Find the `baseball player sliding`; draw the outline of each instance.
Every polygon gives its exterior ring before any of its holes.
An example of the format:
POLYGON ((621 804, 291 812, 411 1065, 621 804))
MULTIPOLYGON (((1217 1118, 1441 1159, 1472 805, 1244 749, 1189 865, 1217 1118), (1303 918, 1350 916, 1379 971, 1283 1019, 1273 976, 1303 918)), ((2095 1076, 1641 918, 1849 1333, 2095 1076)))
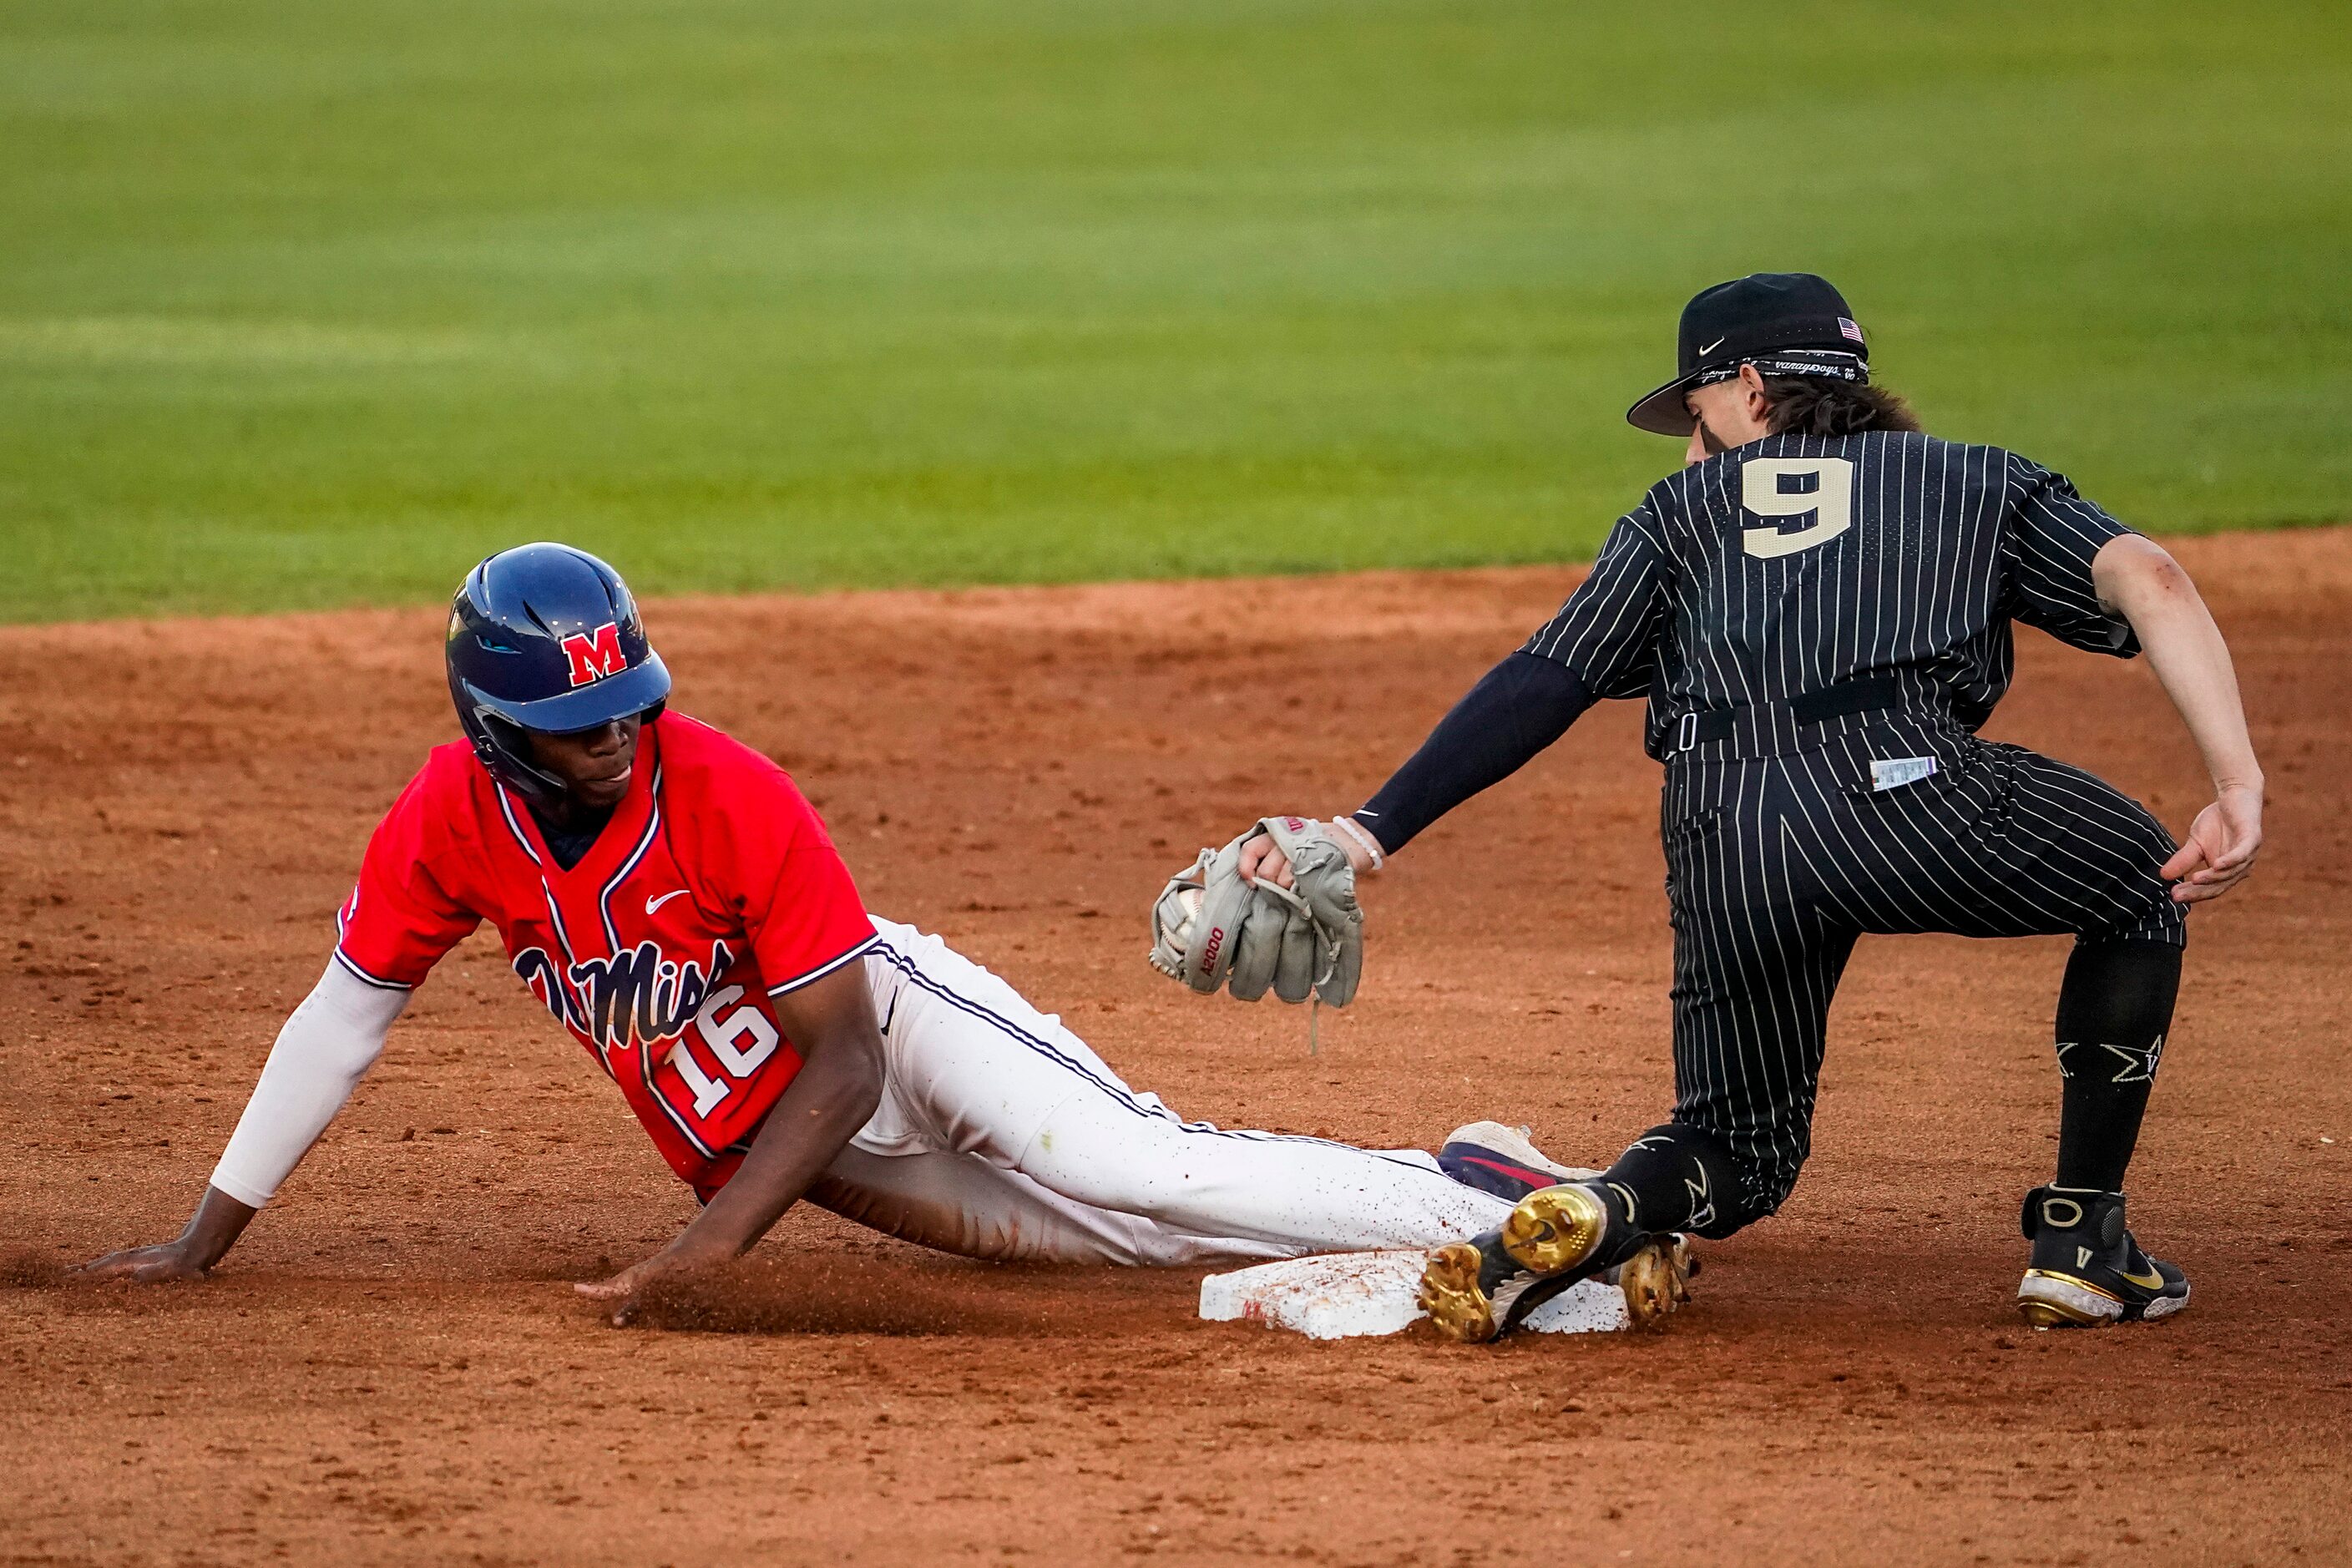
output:
MULTIPOLYGON (((1673 931, 1675 1108, 1601 1176, 1530 1194, 1498 1230, 1439 1251, 1422 1294, 1442 1330, 1465 1340, 1492 1339, 1542 1298, 1668 1231, 1724 1237, 1779 1208, 1807 1158, 1829 1005, 1858 934, 1940 931, 1979 937, 2074 934, 2054 1020, 2062 1098, 2055 1179, 2026 1194, 2021 1224, 2032 1251, 2017 1300, 2037 1327, 2158 1319, 2189 1301, 2183 1271, 2144 1252, 2126 1225, 2123 1182, 2173 1015, 2189 906, 2223 894, 2249 873, 2261 841, 2263 789, 2226 645, 2189 577, 2166 552, 2083 500, 2063 478, 2010 452, 1927 437, 1901 401, 1870 384, 1864 333, 1840 293, 1811 274, 1761 274, 1701 292, 1681 317, 1679 374, 1628 412, 1637 428, 1688 437, 1685 466, 1614 525, 1591 574, 1549 624, 1478 682, 1369 803, 1325 835, 1359 871, 1375 870, 1439 816, 1525 764, 1599 699, 1647 697, 1646 751, 1664 765, 1662 824, 1673 931), (2012 620, 2098 654, 2146 655, 2210 769, 2215 794, 2179 847, 2146 808, 2083 770, 1974 736, 2011 682, 2012 620)), ((1269 838, 1239 854, 1238 876, 1287 885, 1291 868, 1269 838)))
POLYGON ((619 576, 593 556, 541 543, 491 556, 456 595, 446 633, 447 679, 467 741, 436 748, 373 836, 325 973, 288 1020, 192 1220, 175 1241, 102 1257, 89 1272, 143 1280, 200 1277, 221 1258, 329 1125, 383 1048, 389 1028, 442 955, 488 920, 521 980, 613 1079, 671 1167, 705 1203, 662 1252, 583 1290, 625 1319, 655 1279, 742 1254, 802 1196, 894 1236, 971 1257, 1163 1265, 1458 1242, 1502 1224, 1516 1198, 1569 1175, 1507 1127, 1474 1123, 1434 1156, 1190 1123, 1123 1082, 1081 1039, 937 938, 869 915, 817 816, 782 770, 744 745, 665 706, 671 681, 619 576))

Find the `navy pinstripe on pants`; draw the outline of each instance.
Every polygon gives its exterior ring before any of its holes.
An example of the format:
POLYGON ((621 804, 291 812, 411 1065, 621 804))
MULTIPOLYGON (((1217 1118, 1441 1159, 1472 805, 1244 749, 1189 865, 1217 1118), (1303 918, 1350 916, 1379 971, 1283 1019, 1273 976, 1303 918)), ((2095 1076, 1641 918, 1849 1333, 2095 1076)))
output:
POLYGON ((1790 755, 1675 762, 1668 769, 1662 824, 1675 938, 1674 1039, 1677 1095, 1675 1120, 1716 1134, 1739 1161, 1743 1209, 1759 1216, 1780 1205, 1806 1158, 1830 1004, 1857 935, 1937 931, 1982 937, 2076 933, 2089 940, 2184 941, 2184 917, 2157 873, 2175 844, 2146 809, 2091 774, 2014 746, 1985 742, 1930 716, 1875 714, 1832 723, 1821 742, 1790 755), (1873 759, 1933 756, 1938 771, 1916 782, 1874 790, 1873 759))

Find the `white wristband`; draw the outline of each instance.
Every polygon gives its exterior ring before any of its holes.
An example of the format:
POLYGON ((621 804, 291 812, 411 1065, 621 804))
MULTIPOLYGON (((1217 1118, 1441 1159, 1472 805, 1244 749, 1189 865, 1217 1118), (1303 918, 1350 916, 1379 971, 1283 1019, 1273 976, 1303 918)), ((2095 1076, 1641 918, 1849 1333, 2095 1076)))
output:
POLYGON ((1345 830, 1370 857, 1370 871, 1377 872, 1382 868, 1385 859, 1384 852, 1376 838, 1350 816, 1339 816, 1332 819, 1334 825, 1345 830))

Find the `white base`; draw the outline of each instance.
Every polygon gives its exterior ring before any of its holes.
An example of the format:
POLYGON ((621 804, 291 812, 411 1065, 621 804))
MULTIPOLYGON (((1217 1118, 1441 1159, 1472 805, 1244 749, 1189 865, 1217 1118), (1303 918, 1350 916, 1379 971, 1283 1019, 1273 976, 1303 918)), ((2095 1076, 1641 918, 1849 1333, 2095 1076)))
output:
MULTIPOLYGON (((1414 1250, 1336 1254, 1278 1261, 1203 1279, 1201 1290, 1199 1315, 1208 1321, 1255 1321, 1294 1331, 1317 1340, 1396 1333, 1426 1316, 1414 1300, 1428 1253, 1414 1250)), ((1630 1326, 1622 1294, 1616 1286, 1589 1279, 1577 1284, 1535 1310, 1521 1326, 1522 1331, 1574 1332, 1623 1331, 1630 1326)))

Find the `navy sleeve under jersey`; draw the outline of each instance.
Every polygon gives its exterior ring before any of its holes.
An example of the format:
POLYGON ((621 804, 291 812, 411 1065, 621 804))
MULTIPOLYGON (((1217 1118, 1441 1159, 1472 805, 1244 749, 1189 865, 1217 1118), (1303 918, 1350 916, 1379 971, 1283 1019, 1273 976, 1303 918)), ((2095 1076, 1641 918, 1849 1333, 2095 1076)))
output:
POLYGON ((1649 693, 1668 600, 1669 556, 1647 500, 1613 526, 1589 575, 1553 619, 1520 649, 1570 666, 1592 699, 1624 699, 1649 693))
POLYGON ((2012 678, 2011 619, 2026 621, 2078 647, 2127 657, 2138 650, 2126 624, 2099 607, 2090 562, 2108 540, 2131 531, 2078 496, 2063 478, 1997 447, 1957 445, 1922 435, 1879 432, 1843 437, 1774 436, 1718 455, 1662 481, 1613 529, 1591 575, 1523 650, 1569 666, 1595 697, 1649 696, 1648 750, 1659 756, 1679 715, 1784 700, 1864 675, 1896 674, 1912 700, 1942 704, 1972 730, 1989 716, 2012 678))

